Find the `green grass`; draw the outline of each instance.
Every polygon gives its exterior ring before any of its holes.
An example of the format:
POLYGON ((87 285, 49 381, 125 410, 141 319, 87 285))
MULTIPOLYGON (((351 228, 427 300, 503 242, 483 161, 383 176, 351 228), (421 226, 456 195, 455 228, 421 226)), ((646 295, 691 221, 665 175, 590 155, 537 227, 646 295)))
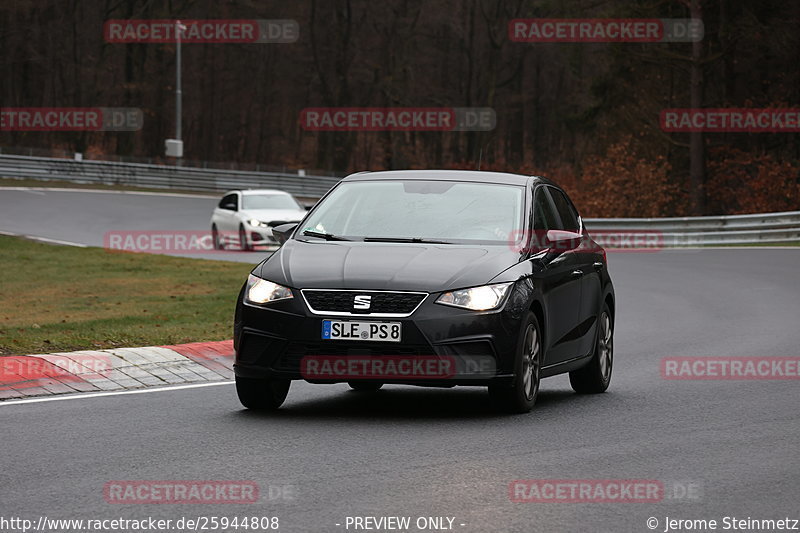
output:
POLYGON ((99 248, 77 248, 44 244, 0 235, 0 355, 25 354, 132 346, 142 346, 229 339, 231 335, 233 313, 236 296, 252 266, 247 264, 110 251, 99 248))

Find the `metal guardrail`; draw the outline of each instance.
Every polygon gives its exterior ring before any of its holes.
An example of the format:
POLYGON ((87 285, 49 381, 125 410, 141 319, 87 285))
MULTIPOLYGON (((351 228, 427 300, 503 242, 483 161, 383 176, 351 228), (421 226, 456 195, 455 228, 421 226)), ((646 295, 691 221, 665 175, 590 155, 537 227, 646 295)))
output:
MULTIPOLYGON (((73 160, 77 157, 81 160, 92 160, 116 163, 136 163, 150 165, 171 166, 175 159, 165 156, 134 156, 110 154, 78 153, 61 149, 32 147, 8 146, 0 146, 0 155, 12 155, 34 157, 66 159, 73 160)), ((179 166, 195 168, 242 171, 250 171, 260 173, 296 174, 298 171, 285 165, 273 165, 248 161, 213 161, 182 158, 179 166)), ((307 168, 298 173, 316 176, 328 176, 333 177, 340 176, 340 173, 307 168)))
POLYGON ((66 181, 91 184, 120 185, 145 188, 176 189, 217 192, 240 188, 273 188, 283 190, 303 198, 319 198, 341 179, 329 176, 314 176, 294 174, 228 170, 88 160, 80 161, 65 159, 11 155, 0 155, 0 177, 66 181))
MULTIPOLYGON (((64 159, 0 154, 0 177, 69 181, 81 183, 113 185, 166 189, 179 189, 216 192, 239 188, 277 188, 306 199, 318 199, 340 180, 336 177, 228 170, 89 160, 79 161, 64 159)), ((800 242, 800 211, 777 213, 706 217, 584 219, 585 225, 600 243, 610 247, 636 246, 640 242, 645 247, 667 247, 800 242)))
POLYGON ((613 245, 619 242, 622 246, 635 240, 644 243, 642 247, 668 247, 776 243, 789 243, 800 242, 800 211, 742 215, 697 217, 583 219, 587 228, 601 244, 613 245))

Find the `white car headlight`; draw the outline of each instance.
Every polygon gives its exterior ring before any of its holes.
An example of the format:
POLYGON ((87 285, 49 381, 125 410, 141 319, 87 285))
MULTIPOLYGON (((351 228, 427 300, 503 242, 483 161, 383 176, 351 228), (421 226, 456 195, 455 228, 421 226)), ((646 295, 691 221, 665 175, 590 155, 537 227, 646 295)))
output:
POLYGON ((248 224, 254 227, 266 227, 269 225, 268 224, 258 220, 254 219, 250 219, 249 221, 248 219, 248 224))
POLYGON ((293 298, 291 289, 257 277, 252 274, 248 276, 247 287, 245 293, 245 299, 248 303, 259 304, 264 304, 293 298))
POLYGON ((514 283, 508 282, 446 292, 441 295, 436 301, 436 303, 477 311, 483 311, 495 309, 500 306, 508 290, 514 283))

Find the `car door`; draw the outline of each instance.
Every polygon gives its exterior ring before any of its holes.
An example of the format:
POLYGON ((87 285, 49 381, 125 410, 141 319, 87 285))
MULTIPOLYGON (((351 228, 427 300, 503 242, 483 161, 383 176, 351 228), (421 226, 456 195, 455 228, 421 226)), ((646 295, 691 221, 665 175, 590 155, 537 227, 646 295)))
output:
MULTIPOLYGON (((542 260, 542 267, 539 273, 546 317, 545 330, 545 342, 547 349, 544 364, 549 365, 565 361, 575 356, 575 340, 570 336, 577 326, 581 293, 581 279, 575 272, 577 270, 575 255, 571 250, 552 257, 546 253, 542 260)), ((547 231, 553 229, 563 229, 546 186, 539 186, 534 191, 534 238, 542 243, 547 231)))
MULTIPOLYGON (((581 246, 572 252, 575 259, 575 268, 581 272, 581 293, 578 317, 578 328, 575 333, 579 340, 578 355, 585 355, 591 352, 594 347, 596 324, 601 298, 601 284, 600 271, 603 265, 602 256, 594 247, 587 246, 588 238, 585 238, 581 246)), ((563 191, 555 188, 550 188, 550 194, 564 229, 578 233, 583 233, 582 223, 576 209, 563 191)))

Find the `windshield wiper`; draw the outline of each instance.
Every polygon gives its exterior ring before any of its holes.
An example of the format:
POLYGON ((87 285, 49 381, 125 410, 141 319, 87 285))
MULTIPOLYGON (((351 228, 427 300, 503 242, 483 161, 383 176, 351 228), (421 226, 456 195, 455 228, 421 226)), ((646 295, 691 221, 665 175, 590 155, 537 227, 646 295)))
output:
POLYGON ((395 237, 364 237, 364 242, 378 242, 417 243, 444 244, 451 244, 450 242, 446 241, 430 239, 418 237, 409 238, 395 237))
POLYGON ((308 236, 320 238, 330 241, 346 241, 351 240, 346 238, 323 232, 319 232, 312 230, 304 230, 302 233, 303 235, 308 236))

